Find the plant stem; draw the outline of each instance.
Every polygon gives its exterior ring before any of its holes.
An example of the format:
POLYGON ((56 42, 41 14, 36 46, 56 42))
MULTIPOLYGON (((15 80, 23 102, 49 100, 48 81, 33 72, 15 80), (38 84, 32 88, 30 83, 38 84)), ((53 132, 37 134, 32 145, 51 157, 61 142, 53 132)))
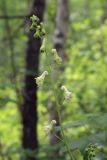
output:
POLYGON ((58 102, 56 95, 55 95, 57 107, 56 106, 59 119, 59 123, 60 123, 62 138, 63 137, 66 148, 68 151, 69 155, 71 159, 72 160, 74 160, 74 158, 69 148, 66 137, 64 133, 64 129, 63 129, 61 116, 60 109, 60 104, 58 102))

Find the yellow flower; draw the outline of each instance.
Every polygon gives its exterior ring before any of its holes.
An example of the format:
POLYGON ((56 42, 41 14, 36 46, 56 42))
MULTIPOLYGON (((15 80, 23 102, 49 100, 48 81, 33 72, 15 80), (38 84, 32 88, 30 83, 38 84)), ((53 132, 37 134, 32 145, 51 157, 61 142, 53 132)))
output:
POLYGON ((52 120, 50 124, 49 125, 45 125, 44 128, 45 131, 47 135, 50 133, 52 133, 54 130, 54 128, 56 124, 56 120, 52 120))
POLYGON ((36 78, 34 79, 36 79, 36 83, 39 87, 42 86, 46 75, 48 75, 48 72, 46 71, 44 71, 41 76, 40 76, 36 78))
POLYGON ((71 92, 64 86, 62 86, 61 89, 62 90, 64 91, 64 96, 65 100, 69 101, 72 97, 72 92, 71 92))
POLYGON ((54 60, 57 64, 61 64, 62 63, 62 59, 61 58, 58 54, 56 50, 57 49, 52 49, 53 57, 54 55, 54 60))

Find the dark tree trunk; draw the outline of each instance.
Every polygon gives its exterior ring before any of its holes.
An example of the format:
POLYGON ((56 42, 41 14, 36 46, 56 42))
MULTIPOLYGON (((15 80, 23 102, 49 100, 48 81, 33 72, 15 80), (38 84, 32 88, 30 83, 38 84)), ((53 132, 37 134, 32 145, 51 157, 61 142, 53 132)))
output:
MULTIPOLYGON (((38 147, 38 143, 37 128, 38 119, 37 110, 37 87, 34 78, 38 75, 39 57, 39 51, 41 44, 41 40, 39 39, 34 39, 33 34, 34 33, 29 32, 28 37, 28 41, 26 55, 26 68, 25 83, 24 94, 24 98, 22 108, 22 122, 23 126, 22 141, 22 146, 24 149, 28 149, 31 151, 37 151, 38 147)), ((45 0, 34 0, 31 11, 31 14, 34 14, 38 16, 41 21, 42 21, 45 7, 45 0)), ((27 154, 26 159, 27 160, 36 160, 35 156, 32 155, 28 156, 27 154)))

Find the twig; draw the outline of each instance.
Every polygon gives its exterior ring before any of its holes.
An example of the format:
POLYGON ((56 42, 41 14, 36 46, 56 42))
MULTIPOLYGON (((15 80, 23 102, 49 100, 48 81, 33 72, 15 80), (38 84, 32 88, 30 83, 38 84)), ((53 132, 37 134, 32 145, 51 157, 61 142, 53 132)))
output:
POLYGON ((13 20, 18 19, 23 19, 28 18, 32 15, 0 15, 0 20, 8 19, 9 21, 9 19, 13 20))
MULTIPOLYGON (((14 43, 13 39, 11 35, 11 30, 8 19, 5 19, 5 25, 7 33, 9 40, 9 48, 11 53, 10 57, 11 55, 11 65, 13 76, 13 80, 16 92, 16 93, 18 97, 19 98, 20 96, 19 89, 17 87, 17 75, 15 62, 15 58, 14 55, 15 57, 14 52, 14 43)), ((7 9, 6 2, 7 1, 3 0, 3 11, 6 16, 9 15, 7 13, 7 9)), ((18 102, 19 107, 21 102, 20 101, 20 99, 18 102)))

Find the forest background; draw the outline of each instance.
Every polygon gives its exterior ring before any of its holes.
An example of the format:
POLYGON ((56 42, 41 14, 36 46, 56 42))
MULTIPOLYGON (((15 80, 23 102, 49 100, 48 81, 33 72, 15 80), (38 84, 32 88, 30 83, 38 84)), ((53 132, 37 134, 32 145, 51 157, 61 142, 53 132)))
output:
POLYGON ((91 143, 97 145, 97 152, 94 159, 103 160, 107 159, 107 107, 107 55, 107 0, 46 0, 0 0, 0 160, 14 160, 25 159, 30 160, 41 159, 69 159, 69 156, 62 141, 60 133, 60 124, 56 109, 57 107, 56 99, 62 102, 61 85, 66 86, 72 93, 72 97, 70 101, 64 102, 60 109, 63 127, 66 135, 69 148, 74 151, 74 155, 75 159, 83 159, 87 146, 91 143), (46 54, 40 52, 40 49, 42 42, 40 38, 34 38, 34 31, 30 30, 31 21, 30 17, 34 14, 38 16, 40 20, 44 22, 46 33, 45 37, 46 39, 46 54), (49 73, 51 69, 51 76, 48 75, 42 87, 38 88, 34 78, 42 74, 46 69, 49 73), (44 130, 44 125, 49 124, 54 119, 58 122, 55 128, 56 134, 51 133, 47 136, 44 130), (53 63, 52 48, 56 48, 60 57, 62 57, 63 62, 57 66, 53 63))

